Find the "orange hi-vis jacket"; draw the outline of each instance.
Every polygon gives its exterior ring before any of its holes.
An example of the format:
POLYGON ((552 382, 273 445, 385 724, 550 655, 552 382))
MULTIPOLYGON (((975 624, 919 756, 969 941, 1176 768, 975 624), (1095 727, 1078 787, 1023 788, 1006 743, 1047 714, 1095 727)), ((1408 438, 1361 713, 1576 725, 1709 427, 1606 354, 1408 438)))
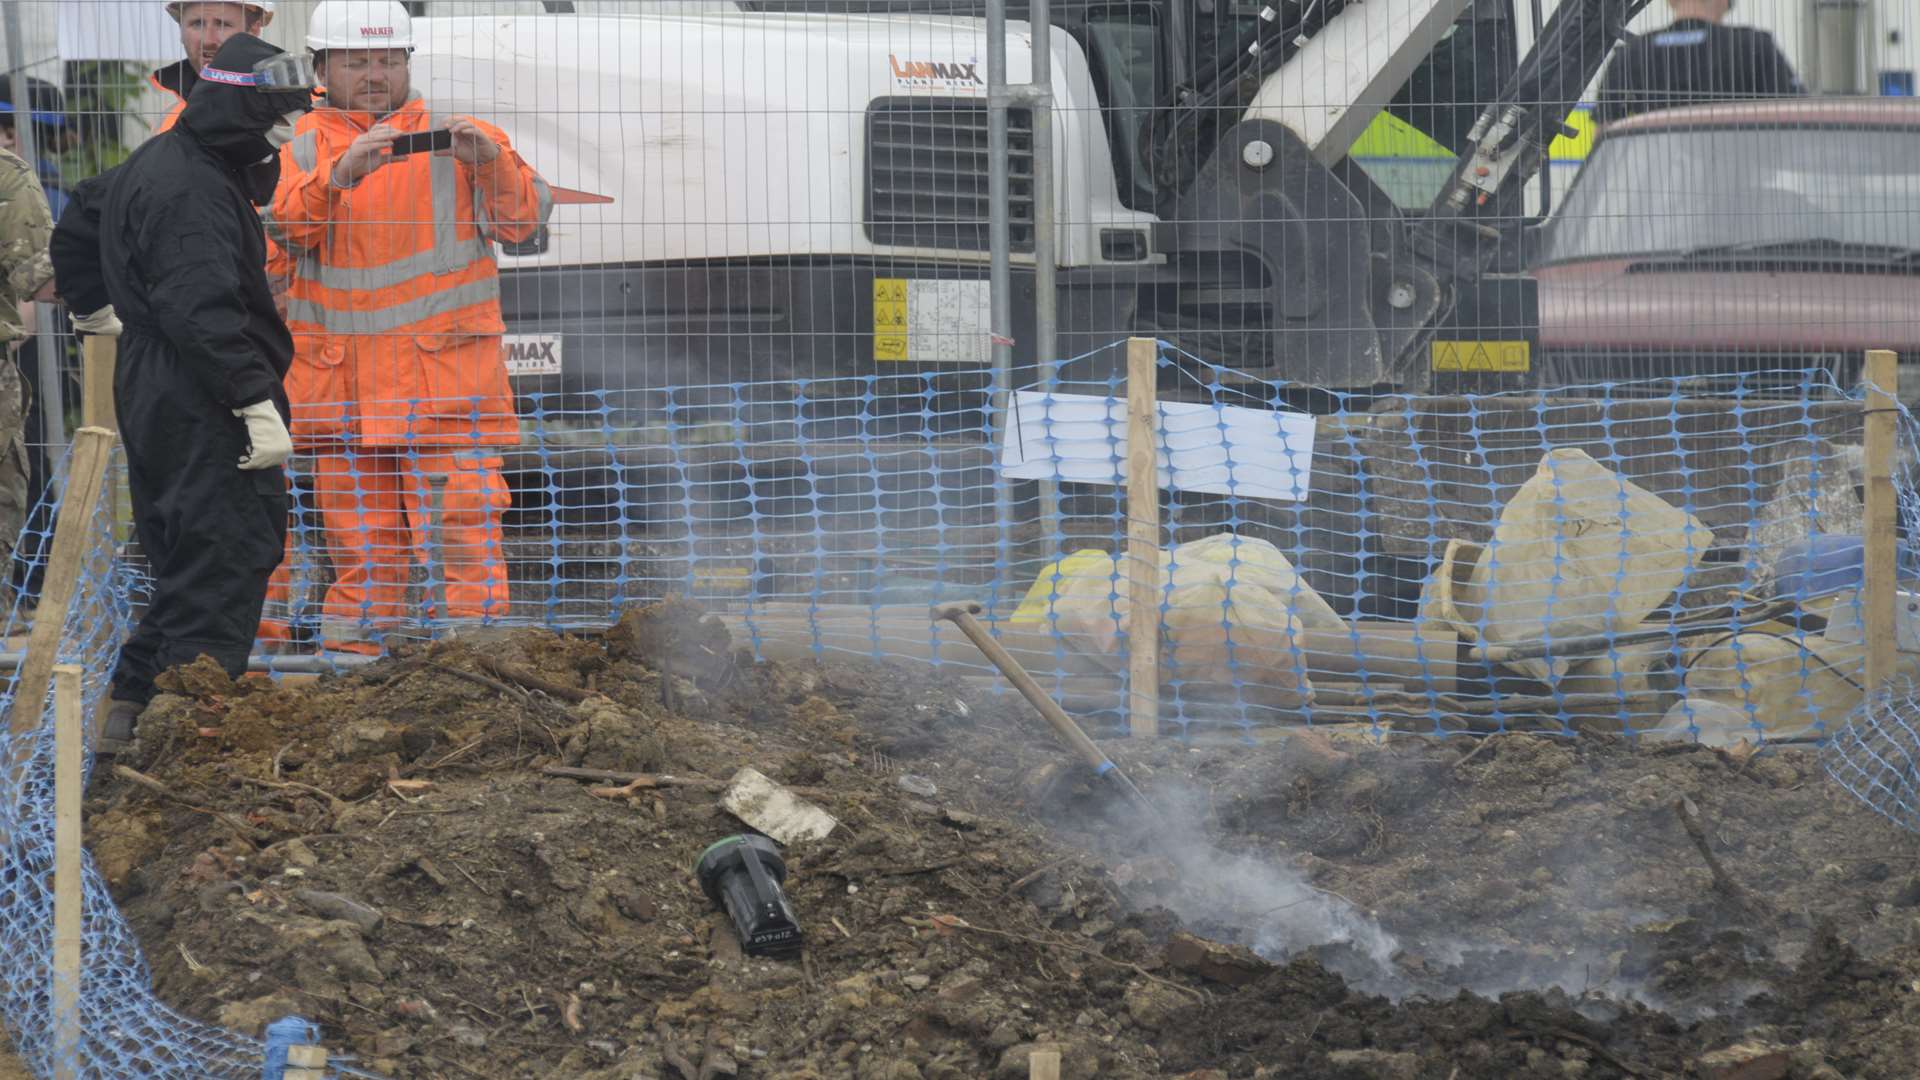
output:
POLYGON ((186 98, 190 88, 188 75, 198 75, 188 70, 187 61, 181 60, 165 66, 151 73, 149 77, 150 86, 174 98, 167 112, 154 129, 153 133, 157 134, 171 129, 177 122, 186 105, 186 98))
POLYGON ((446 154, 419 153, 393 159, 346 190, 332 183, 334 167, 352 142, 377 122, 409 134, 445 126, 417 95, 384 119, 322 106, 297 123, 295 139, 282 149, 281 182, 265 218, 269 233, 294 260, 287 315, 298 349, 285 385, 293 404, 293 434, 304 443, 345 438, 367 447, 506 445, 519 441, 519 428, 499 338, 504 332, 494 242, 530 240, 551 213, 551 191, 496 127, 476 122, 501 150, 491 163, 472 167, 446 154))

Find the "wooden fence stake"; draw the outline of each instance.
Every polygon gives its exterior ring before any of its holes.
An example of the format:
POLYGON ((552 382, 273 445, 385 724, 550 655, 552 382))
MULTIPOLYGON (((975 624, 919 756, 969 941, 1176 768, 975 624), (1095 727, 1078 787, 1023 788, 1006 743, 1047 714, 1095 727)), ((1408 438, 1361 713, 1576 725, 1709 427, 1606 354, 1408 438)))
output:
POLYGON ((55 1074, 58 1080, 73 1080, 82 1074, 80 1004, 83 923, 82 818, 84 731, 83 669, 79 665, 64 664, 54 667, 56 741, 55 764, 55 826, 52 1017, 55 1052, 55 1074))
POLYGON ((117 337, 93 335, 85 338, 82 348, 82 422, 84 426, 118 431, 113 390, 117 360, 117 337))
POLYGON ((32 740, 23 737, 42 726, 44 707, 67 615, 78 586, 88 547, 95 541, 93 516, 97 510, 114 441, 113 432, 85 426, 74 434, 69 476, 55 526, 42 589, 21 667, 15 683, 8 728, 12 737, 9 774, 17 798, 24 767, 31 756, 32 740))
POLYGON ((1029 1080, 1061 1080, 1062 1057, 1059 1051, 1047 1050, 1034 1050, 1029 1054, 1029 1080))
POLYGON ((1897 354, 1887 349, 1867 352, 1864 376, 1870 387, 1865 403, 1864 430, 1865 509, 1864 518, 1864 634, 1867 645, 1867 693, 1874 693, 1894 672, 1896 653, 1895 609, 1898 597, 1896 517, 1897 498, 1891 474, 1896 447, 1897 394, 1898 390, 1897 354))
POLYGON ((287 1048, 287 1068, 282 1075, 283 1080, 326 1080, 329 1052, 323 1047, 311 1045, 298 1045, 287 1048))
POLYGON ((1128 418, 1127 502, 1128 508, 1127 550, 1130 614, 1128 639, 1130 687, 1128 709, 1131 733, 1134 737, 1155 737, 1159 734, 1158 699, 1162 615, 1161 606, 1158 462, 1159 425, 1156 388, 1158 344, 1154 338, 1129 339, 1127 388, 1128 418))
MULTIPOLYGON (((113 389, 117 362, 117 337, 91 335, 82 340, 82 425, 117 432, 117 415, 113 389)), ((121 521, 119 493, 116 489, 109 492, 111 519, 114 523, 116 541, 120 538, 121 521)), ((109 551, 106 556, 111 559, 113 552, 109 551)))

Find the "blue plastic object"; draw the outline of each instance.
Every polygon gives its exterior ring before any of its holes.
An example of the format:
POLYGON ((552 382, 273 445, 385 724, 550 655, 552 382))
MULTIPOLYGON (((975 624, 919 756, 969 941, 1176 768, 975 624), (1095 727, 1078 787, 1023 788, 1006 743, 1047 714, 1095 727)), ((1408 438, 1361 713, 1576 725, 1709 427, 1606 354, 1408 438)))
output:
POLYGON ((298 1016, 289 1016, 268 1024, 266 1031, 266 1041, 262 1080, 283 1080, 286 1069, 289 1048, 293 1046, 317 1044, 320 1037, 319 1026, 298 1016))
MULTIPOLYGON (((1818 533, 1791 546, 1777 564, 1774 595, 1780 597, 1814 597, 1861 586, 1863 580, 1864 546, 1862 538, 1854 535, 1818 533)), ((1900 576, 1904 579, 1920 577, 1920 550, 1908 545, 1901 545, 1897 557, 1900 576)))

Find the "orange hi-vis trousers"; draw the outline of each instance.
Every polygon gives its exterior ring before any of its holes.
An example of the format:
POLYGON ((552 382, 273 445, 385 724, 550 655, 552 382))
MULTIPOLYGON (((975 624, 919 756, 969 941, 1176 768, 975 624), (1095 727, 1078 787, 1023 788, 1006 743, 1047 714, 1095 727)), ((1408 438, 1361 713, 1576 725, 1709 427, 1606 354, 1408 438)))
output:
MULTIPOLYGON (((321 515, 322 549, 333 571, 320 611, 325 645, 372 652, 381 633, 412 621, 405 603, 415 564, 426 567, 426 617, 456 620, 498 620, 508 614, 509 584, 502 543, 502 518, 511 501, 500 457, 483 450, 440 448, 412 450, 332 447, 301 459, 321 515)), ((286 610, 290 588, 291 550, 271 581, 268 602, 274 610, 286 610)), ((263 621, 262 639, 285 637, 285 627, 263 621)))

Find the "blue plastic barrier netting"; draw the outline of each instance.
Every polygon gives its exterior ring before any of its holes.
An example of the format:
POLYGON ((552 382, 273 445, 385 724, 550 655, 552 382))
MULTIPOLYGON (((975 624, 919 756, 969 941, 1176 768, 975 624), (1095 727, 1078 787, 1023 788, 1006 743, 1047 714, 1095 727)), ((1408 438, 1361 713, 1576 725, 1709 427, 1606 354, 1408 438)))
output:
MULTIPOLYGON (((263 1043, 183 1016, 162 1004, 154 995, 139 943, 112 901, 91 855, 85 857, 82 969, 79 1003, 82 1036, 76 1054, 65 1062, 80 1077, 96 1080, 143 1078, 259 1080, 263 1066, 263 1043)), ((0 855, 0 967, 0 1012, 19 1058, 39 1077, 54 1077, 58 1064, 53 1037, 50 957, 53 949, 54 725, 51 691, 37 729, 5 738, 5 759, 22 765, 0 777, 0 835, 8 839, 0 855)), ((129 629, 141 583, 117 556, 113 491, 123 484, 124 468, 116 464, 99 505, 92 508, 84 570, 59 637, 58 662, 82 665, 86 717, 102 706, 117 648, 129 629)), ((10 640, 22 640, 32 617, 33 594, 14 595, 6 630, 10 640)), ((36 525, 23 540, 22 551, 47 553, 50 537, 36 525)), ((52 522, 58 504, 37 506, 31 522, 52 522)), ((16 560, 15 573, 23 577, 42 568, 34 558, 16 560)), ((5 702, 11 719, 16 675, 8 679, 5 702)), ((365 1075, 347 1065, 328 1075, 365 1075)))
MULTIPOLYGON (((1717 741, 1821 736, 1852 711, 1860 683, 1861 396, 1826 370, 1744 372, 1704 379, 1605 383, 1541 392, 1517 389, 1413 397, 1352 395, 1248 378, 1162 344, 1158 350, 1162 482, 1159 579, 1162 720, 1177 730, 1306 720, 1432 732, 1595 728, 1717 741)), ((417 500, 383 546, 339 523, 446 468, 444 446, 304 458, 289 587, 273 611, 310 647, 348 627, 370 639, 433 635, 465 622, 574 626, 601 624, 620 606, 683 593, 714 607, 760 655, 861 655, 990 673, 952 629, 928 623, 926 604, 966 598, 986 603, 995 632, 1091 726, 1123 726, 1132 576, 1126 540, 1124 342, 1036 372, 971 369, 521 396, 519 446, 496 450, 513 495, 499 542, 448 547, 417 500), (447 617, 444 589, 488 572, 511 576, 508 599, 447 617), (404 605, 326 585, 340 567, 402 583, 404 605)), ((388 413, 447 418, 461 403, 395 402, 388 413)), ((1915 429, 1901 413, 1903 463, 1915 429)))

